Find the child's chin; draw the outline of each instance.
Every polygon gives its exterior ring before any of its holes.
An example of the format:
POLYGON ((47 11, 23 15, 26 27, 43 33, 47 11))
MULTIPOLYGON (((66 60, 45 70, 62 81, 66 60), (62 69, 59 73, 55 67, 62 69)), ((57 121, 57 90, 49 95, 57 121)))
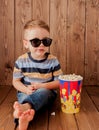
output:
POLYGON ((44 57, 44 54, 46 53, 37 53, 36 55, 39 57, 44 57))
POLYGON ((43 51, 38 51, 37 54, 39 56, 44 56, 45 52, 43 51))

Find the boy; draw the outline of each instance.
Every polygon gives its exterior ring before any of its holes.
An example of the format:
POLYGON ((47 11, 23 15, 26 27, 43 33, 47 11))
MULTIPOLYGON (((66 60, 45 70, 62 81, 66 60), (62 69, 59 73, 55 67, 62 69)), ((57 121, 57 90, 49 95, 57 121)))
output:
POLYGON ((21 56, 16 60, 14 69, 13 74, 13 85, 17 90, 18 93, 17 94, 18 101, 15 102, 13 106, 14 108, 14 114, 13 112, 14 118, 18 119, 19 126, 18 129, 21 130, 27 130, 29 122, 34 118, 35 113, 43 107, 46 106, 50 105, 55 100, 57 93, 55 89, 59 87, 59 85, 58 76, 62 74, 62 73, 59 62, 58 62, 57 58, 49 53, 48 52, 50 44, 51 46, 52 40, 53 39, 49 38, 49 29, 48 25, 44 22, 40 20, 32 20, 28 22, 27 23, 24 27, 24 38, 23 43, 25 48, 29 50, 30 51, 26 53, 21 56))

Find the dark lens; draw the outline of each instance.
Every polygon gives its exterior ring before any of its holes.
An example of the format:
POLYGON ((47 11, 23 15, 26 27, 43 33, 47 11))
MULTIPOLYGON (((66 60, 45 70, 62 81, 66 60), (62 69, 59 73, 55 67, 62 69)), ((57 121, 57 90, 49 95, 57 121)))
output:
POLYGON ((30 41, 32 46, 34 47, 38 47, 39 46, 41 42, 40 39, 36 38, 31 40, 30 41))
POLYGON ((52 42, 52 39, 48 38, 44 38, 46 39, 42 39, 42 41, 45 47, 46 46, 50 46, 52 42))

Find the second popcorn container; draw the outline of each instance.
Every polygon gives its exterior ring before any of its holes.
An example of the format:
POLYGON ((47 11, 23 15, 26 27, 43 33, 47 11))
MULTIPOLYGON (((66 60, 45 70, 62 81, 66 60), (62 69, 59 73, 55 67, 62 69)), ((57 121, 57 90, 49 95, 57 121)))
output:
POLYGON ((60 86, 60 93, 61 107, 62 111, 66 113, 78 113, 80 109, 80 103, 81 93, 82 85, 83 77, 79 75, 71 74, 67 74, 69 75, 63 75, 59 76, 60 86))

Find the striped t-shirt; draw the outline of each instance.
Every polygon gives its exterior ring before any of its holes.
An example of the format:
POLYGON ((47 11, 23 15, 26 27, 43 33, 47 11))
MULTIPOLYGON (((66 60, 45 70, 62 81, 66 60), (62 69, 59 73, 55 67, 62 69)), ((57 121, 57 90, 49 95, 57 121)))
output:
POLYGON ((41 83, 53 81, 58 79, 58 76, 62 74, 62 72, 58 59, 54 56, 49 53, 48 54, 47 52, 46 59, 41 60, 37 60, 33 59, 30 52, 29 52, 27 53, 26 53, 21 56, 16 60, 13 73, 13 78, 16 79, 21 79, 22 82, 27 85, 31 84, 33 82, 41 82, 41 83))

